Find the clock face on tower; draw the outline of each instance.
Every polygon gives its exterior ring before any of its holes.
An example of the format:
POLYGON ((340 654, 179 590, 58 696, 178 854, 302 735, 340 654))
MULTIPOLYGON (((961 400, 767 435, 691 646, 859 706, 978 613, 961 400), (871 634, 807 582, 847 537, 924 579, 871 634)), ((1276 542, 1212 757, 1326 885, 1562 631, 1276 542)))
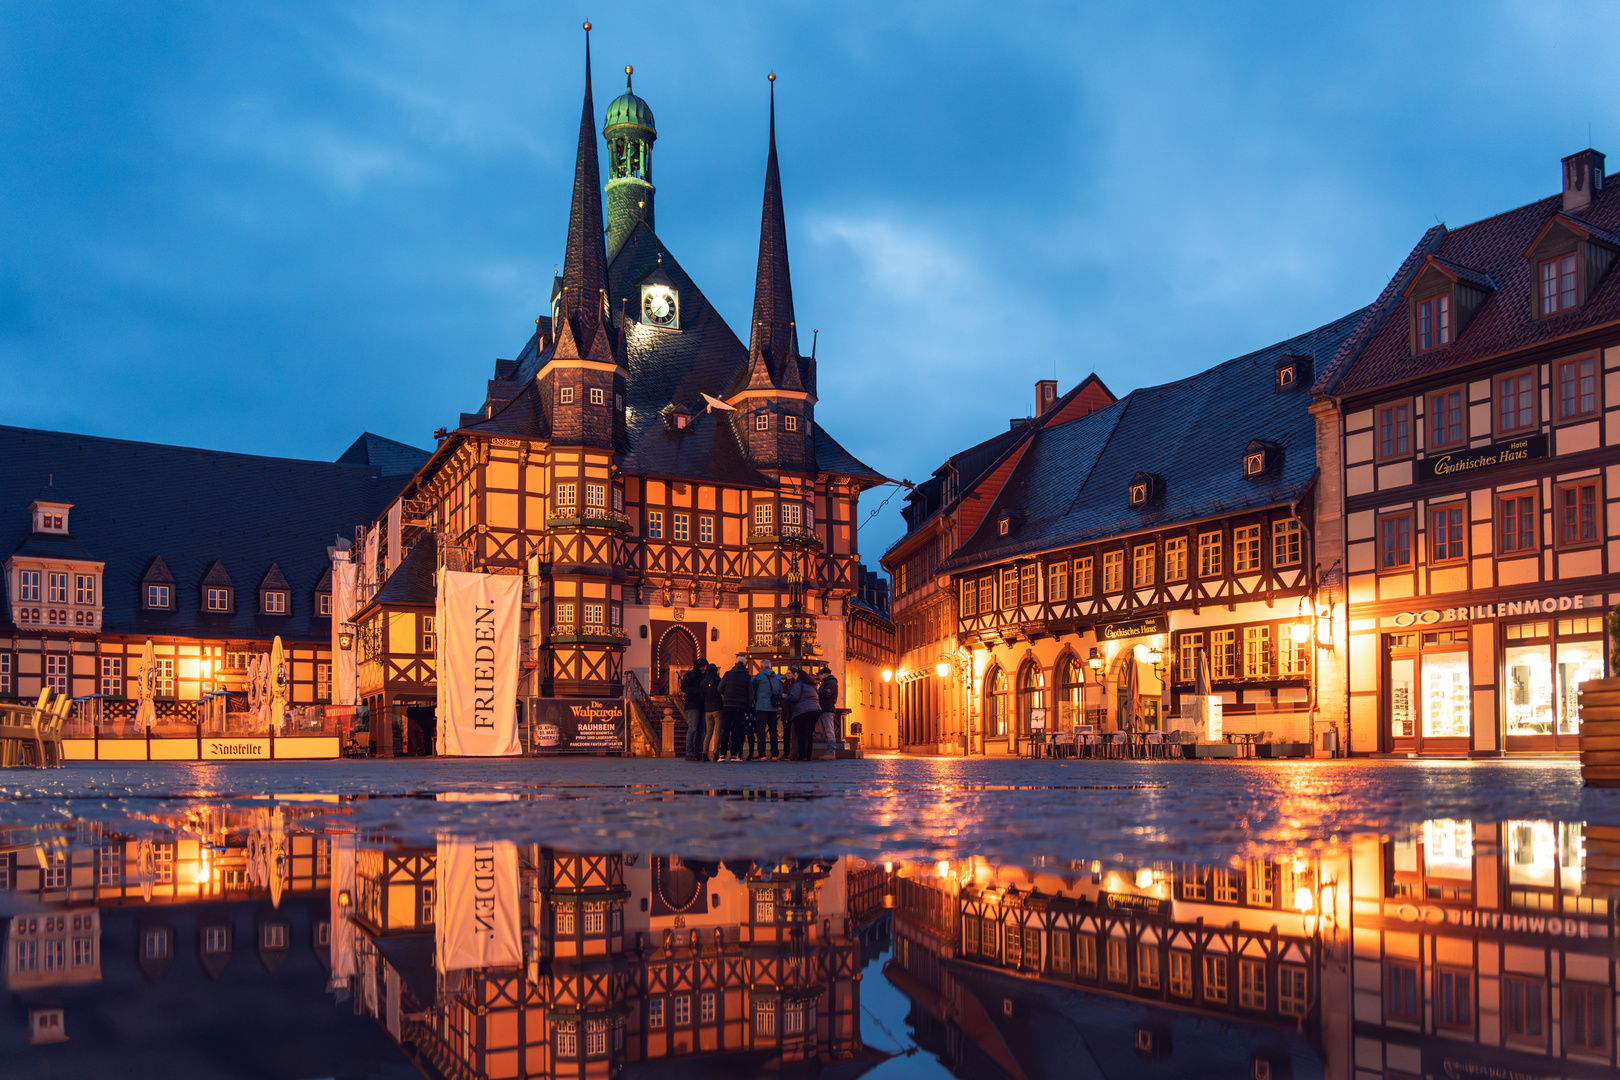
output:
POLYGON ((648 286, 643 289, 642 306, 643 321, 659 327, 671 327, 676 325, 678 310, 676 293, 665 285, 648 286))

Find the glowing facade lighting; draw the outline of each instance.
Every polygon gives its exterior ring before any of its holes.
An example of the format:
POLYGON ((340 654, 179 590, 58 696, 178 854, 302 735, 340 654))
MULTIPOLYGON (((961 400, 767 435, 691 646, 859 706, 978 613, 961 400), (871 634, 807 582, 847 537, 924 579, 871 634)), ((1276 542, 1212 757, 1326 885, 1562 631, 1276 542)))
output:
POLYGON ((936 665, 936 673, 940 678, 944 678, 948 677, 950 670, 949 665, 942 661, 936 665))
POLYGON ((882 679, 886 684, 892 681, 894 677, 894 672, 890 669, 884 669, 881 674, 882 679))

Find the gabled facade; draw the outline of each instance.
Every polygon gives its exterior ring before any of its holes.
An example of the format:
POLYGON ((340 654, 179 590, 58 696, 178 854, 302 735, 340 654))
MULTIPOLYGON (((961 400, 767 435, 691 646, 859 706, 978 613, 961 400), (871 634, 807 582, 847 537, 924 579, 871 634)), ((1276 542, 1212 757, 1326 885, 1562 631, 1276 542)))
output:
POLYGON ((1617 498, 1611 473, 1620 459, 1614 428, 1620 405, 1613 386, 1620 375, 1620 283, 1611 267, 1620 246, 1620 194, 1604 181, 1604 155, 1587 149, 1563 160, 1563 193, 1457 229, 1436 226, 1423 237, 1314 389, 1329 519, 1321 523, 1322 560, 1343 566, 1348 588, 1348 664, 1323 691, 1343 717, 1352 754, 1494 755, 1575 752, 1579 728, 1575 694, 1579 682, 1607 674, 1601 617, 1620 589, 1615 550, 1617 498))
POLYGON ((1004 459, 1005 473, 977 504, 977 523, 970 535, 930 573, 950 582, 960 671, 954 687, 970 754, 1022 754, 1032 738, 1085 725, 1100 732, 1186 728, 1201 662, 1207 665, 1210 695, 1220 699, 1227 731, 1253 733, 1268 741, 1318 745, 1312 675, 1325 643, 1320 631, 1321 581, 1313 544, 1316 488, 1315 432, 1303 383, 1278 374, 1335 354, 1363 316, 1359 312, 1177 382, 1137 390, 1109 406, 1067 422, 1042 425, 1004 459))
MULTIPOLYGON (((1046 427, 1066 423, 1114 403, 1115 397, 1094 373, 1060 397, 1054 380, 1036 382, 1034 414, 1010 422, 1008 430, 952 456, 909 493, 903 513, 908 532, 884 554, 881 563, 893 582, 892 617, 896 627, 898 745, 923 753, 963 753, 968 743, 968 714, 961 689, 968 675, 955 636, 957 616, 955 596, 935 570, 982 526, 988 508, 1003 488, 1037 432, 1046 427)), ((1011 528, 1023 511, 1006 508, 995 525, 997 532, 1011 528)))
POLYGON ((0 426, 0 552, 4 552, 4 606, 0 608, 0 701, 35 700, 44 687, 77 697, 103 696, 103 716, 115 726, 133 715, 142 655, 149 639, 154 644, 157 734, 196 734, 197 701, 211 691, 244 689, 248 661, 281 636, 287 651, 291 706, 302 708, 332 700, 332 633, 329 546, 377 513, 427 454, 372 434, 362 435, 337 462, 288 460, 0 426))
MULTIPOLYGON (((378 517, 359 546, 361 609, 424 537, 437 534, 441 563, 454 551, 464 569, 526 578, 523 697, 618 698, 631 677, 657 694, 667 690, 669 672, 705 656, 782 657, 790 577, 802 579, 809 597, 814 655, 841 669, 845 621, 857 584, 856 507, 860 492, 883 478, 845 451, 815 420, 816 360, 802 353, 792 301, 772 98, 754 320, 744 346, 654 232, 652 154, 657 133, 651 109, 630 87, 608 107, 603 132, 610 156, 605 227, 587 48, 587 74, 564 264, 549 307, 515 361, 498 361, 479 410, 463 414, 388 512, 378 517)), ((374 715, 406 706, 403 698, 367 689, 374 715)))

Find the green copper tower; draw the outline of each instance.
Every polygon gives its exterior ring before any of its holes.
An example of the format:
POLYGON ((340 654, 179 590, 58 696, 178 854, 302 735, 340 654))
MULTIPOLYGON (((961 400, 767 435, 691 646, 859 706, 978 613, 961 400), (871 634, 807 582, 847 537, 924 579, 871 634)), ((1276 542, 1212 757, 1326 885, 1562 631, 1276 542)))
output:
POLYGON ((633 93, 631 83, 632 67, 626 66, 626 91, 611 102, 606 111, 603 133, 608 149, 609 179, 606 189, 607 251, 610 261, 638 222, 644 219, 649 228, 654 228, 654 187, 651 181, 651 152, 657 137, 652 111, 646 102, 633 93))

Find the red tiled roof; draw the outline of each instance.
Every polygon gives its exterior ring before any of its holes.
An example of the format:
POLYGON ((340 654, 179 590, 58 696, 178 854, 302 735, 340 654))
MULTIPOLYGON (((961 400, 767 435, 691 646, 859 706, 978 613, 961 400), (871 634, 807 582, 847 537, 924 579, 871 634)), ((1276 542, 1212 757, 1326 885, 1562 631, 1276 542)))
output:
MULTIPOLYGON (((1398 295, 1391 297, 1388 313, 1332 392, 1352 394, 1437 373, 1549 341, 1620 319, 1620 272, 1608 272, 1581 309, 1537 320, 1531 318, 1532 272, 1524 253, 1555 213, 1561 215, 1561 195, 1556 195, 1445 233, 1429 253, 1447 265, 1487 276, 1497 286, 1453 344, 1413 356, 1410 350, 1408 300, 1398 295)), ((1600 238, 1620 227, 1620 184, 1610 183, 1578 215, 1563 215, 1600 238)), ((1404 277, 1412 261, 1410 256, 1399 277, 1404 277)))

